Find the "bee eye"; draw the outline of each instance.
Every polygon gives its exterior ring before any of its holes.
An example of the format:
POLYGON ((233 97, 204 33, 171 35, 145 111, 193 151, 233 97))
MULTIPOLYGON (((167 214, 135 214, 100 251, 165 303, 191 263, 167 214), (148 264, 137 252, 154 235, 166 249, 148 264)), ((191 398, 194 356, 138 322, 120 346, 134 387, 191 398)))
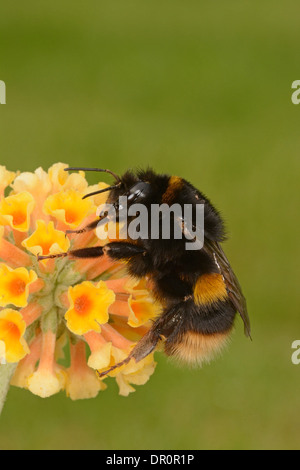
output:
POLYGON ((130 189, 128 197, 128 201, 132 202, 138 199, 144 199, 149 194, 151 190, 151 186, 149 183, 143 182, 138 182, 130 189))

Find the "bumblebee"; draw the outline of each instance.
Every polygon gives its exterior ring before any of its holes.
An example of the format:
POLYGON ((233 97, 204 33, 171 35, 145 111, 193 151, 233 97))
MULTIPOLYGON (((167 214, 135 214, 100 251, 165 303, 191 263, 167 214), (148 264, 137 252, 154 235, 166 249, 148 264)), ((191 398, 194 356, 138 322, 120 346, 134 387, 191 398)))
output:
MULTIPOLYGON (((133 239, 129 236, 125 239, 113 241, 103 246, 81 248, 63 254, 47 256, 52 257, 69 255, 73 258, 101 258, 105 253, 113 260, 126 261, 126 266, 129 274, 137 278, 147 277, 150 281, 154 296, 163 306, 161 314, 154 320, 151 328, 138 342, 126 359, 98 375, 101 377, 133 359, 140 361, 161 345, 168 356, 172 356, 191 364, 200 364, 211 359, 215 353, 221 350, 227 342, 237 313, 242 317, 246 336, 251 338, 250 325, 245 299, 238 281, 221 246, 222 242, 226 239, 224 223, 219 213, 206 196, 183 178, 156 173, 150 169, 126 172, 121 178, 110 170, 94 168, 72 168, 65 171, 85 170, 110 173, 115 179, 114 184, 104 189, 86 195, 85 198, 108 190, 108 202, 116 208, 118 218, 121 209, 119 204, 120 196, 126 197, 128 212, 132 204, 142 204, 149 209, 154 204, 171 206, 178 203, 182 207, 188 203, 192 208, 192 217, 194 222, 197 205, 202 204, 204 208, 204 236, 201 250, 186 250, 186 242, 189 237, 182 220, 169 219, 170 229, 170 239, 145 237, 133 239), (182 238, 175 237, 172 228, 177 221, 182 231, 182 238)), ((108 215, 104 213, 82 230, 72 231, 79 233, 94 229, 108 215)))

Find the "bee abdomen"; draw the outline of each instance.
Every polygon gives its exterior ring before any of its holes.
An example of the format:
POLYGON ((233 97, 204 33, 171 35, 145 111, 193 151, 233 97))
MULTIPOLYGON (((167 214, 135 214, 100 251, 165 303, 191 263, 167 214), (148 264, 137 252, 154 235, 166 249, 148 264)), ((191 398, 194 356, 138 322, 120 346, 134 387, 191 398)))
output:
MULTIPOLYGON (((165 334, 166 340, 163 346, 167 355, 173 356, 186 363, 198 365, 204 362, 208 362, 226 346, 233 326, 236 313, 235 308, 227 297, 226 299, 213 302, 208 302, 200 304, 191 299, 180 306, 178 314, 181 319, 170 334, 165 334)), ((176 315, 174 310, 173 315, 176 315)))
POLYGON ((229 339, 229 332, 212 334, 213 335, 206 335, 192 331, 188 331, 181 337, 179 341, 166 344, 165 351, 167 355, 175 357, 178 360, 191 365, 201 365, 204 363, 209 362, 217 355, 222 352, 222 351, 227 344, 229 339))

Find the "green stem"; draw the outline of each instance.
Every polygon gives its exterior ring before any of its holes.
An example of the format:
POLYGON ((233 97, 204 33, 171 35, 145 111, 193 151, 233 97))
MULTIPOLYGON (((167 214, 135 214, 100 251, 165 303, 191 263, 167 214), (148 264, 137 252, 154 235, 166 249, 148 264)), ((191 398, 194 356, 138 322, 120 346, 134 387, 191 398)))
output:
POLYGON ((15 371, 17 364, 18 363, 14 363, 10 364, 0 365, 0 416, 1 414, 10 385, 10 381, 15 371))

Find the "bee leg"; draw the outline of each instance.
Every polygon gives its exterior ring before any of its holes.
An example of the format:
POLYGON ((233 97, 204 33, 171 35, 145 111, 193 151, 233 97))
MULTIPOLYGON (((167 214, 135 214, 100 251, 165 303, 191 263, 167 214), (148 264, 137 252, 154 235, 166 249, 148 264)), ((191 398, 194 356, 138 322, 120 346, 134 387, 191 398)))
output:
POLYGON ((165 310, 162 314, 153 324, 150 330, 141 338, 128 356, 122 361, 116 364, 107 370, 101 372, 97 371, 97 375, 101 378, 105 376, 112 371, 122 366, 127 364, 131 359, 135 359, 136 363, 140 361, 146 357, 155 350, 160 340, 164 338, 168 338, 174 330, 175 323, 180 323, 181 319, 181 315, 174 314, 174 310, 176 310, 176 306, 168 310, 165 310))
POLYGON ((92 230, 96 228, 101 219, 97 219, 95 220, 83 228, 78 230, 66 230, 65 234, 79 234, 87 232, 92 230))
POLYGON ((107 212, 103 213, 105 214, 99 216, 99 218, 93 221, 89 224, 83 228, 78 230, 66 230, 66 234, 79 234, 87 232, 92 230, 96 228, 99 223, 107 217, 107 212))
MULTIPOLYGON (((116 364, 107 370, 101 372, 97 370, 97 375, 102 378, 112 371, 128 363, 133 358, 137 363, 154 351, 160 341, 165 339, 165 348, 168 348, 170 343, 177 340, 180 335, 184 314, 186 310, 191 308, 187 305, 191 300, 190 295, 189 298, 183 299, 170 307, 165 309, 159 317, 154 322, 150 330, 140 339, 131 352, 124 360, 116 364)), ((168 355, 168 351, 165 351, 168 355)))
POLYGON ((104 252, 111 258, 115 260, 127 260, 137 255, 146 255, 146 251, 143 247, 127 242, 119 241, 117 242, 111 242, 103 247, 104 252))
POLYGON ((47 259, 51 259, 70 256, 68 257, 73 258, 96 258, 101 256, 104 254, 103 249, 103 247, 89 247, 87 248, 79 249, 61 253, 42 256, 42 255, 38 256, 38 261, 44 260, 47 259))
POLYGON ((42 256, 38 256, 38 261, 46 259, 52 259, 56 258, 69 256, 71 258, 95 258, 103 256, 104 254, 108 255, 111 259, 116 260, 123 260, 129 259, 134 256, 140 254, 144 254, 145 252, 144 248, 132 244, 127 242, 112 242, 102 247, 100 246, 83 248, 81 249, 71 250, 67 252, 42 256))
POLYGON ((157 344, 161 338, 158 328, 153 327, 149 330, 141 339, 136 345, 130 354, 122 361, 116 364, 107 370, 102 372, 97 371, 98 378, 102 378, 114 370, 124 365, 128 364, 131 359, 135 359, 136 362, 139 362, 147 356, 156 348, 157 344))

